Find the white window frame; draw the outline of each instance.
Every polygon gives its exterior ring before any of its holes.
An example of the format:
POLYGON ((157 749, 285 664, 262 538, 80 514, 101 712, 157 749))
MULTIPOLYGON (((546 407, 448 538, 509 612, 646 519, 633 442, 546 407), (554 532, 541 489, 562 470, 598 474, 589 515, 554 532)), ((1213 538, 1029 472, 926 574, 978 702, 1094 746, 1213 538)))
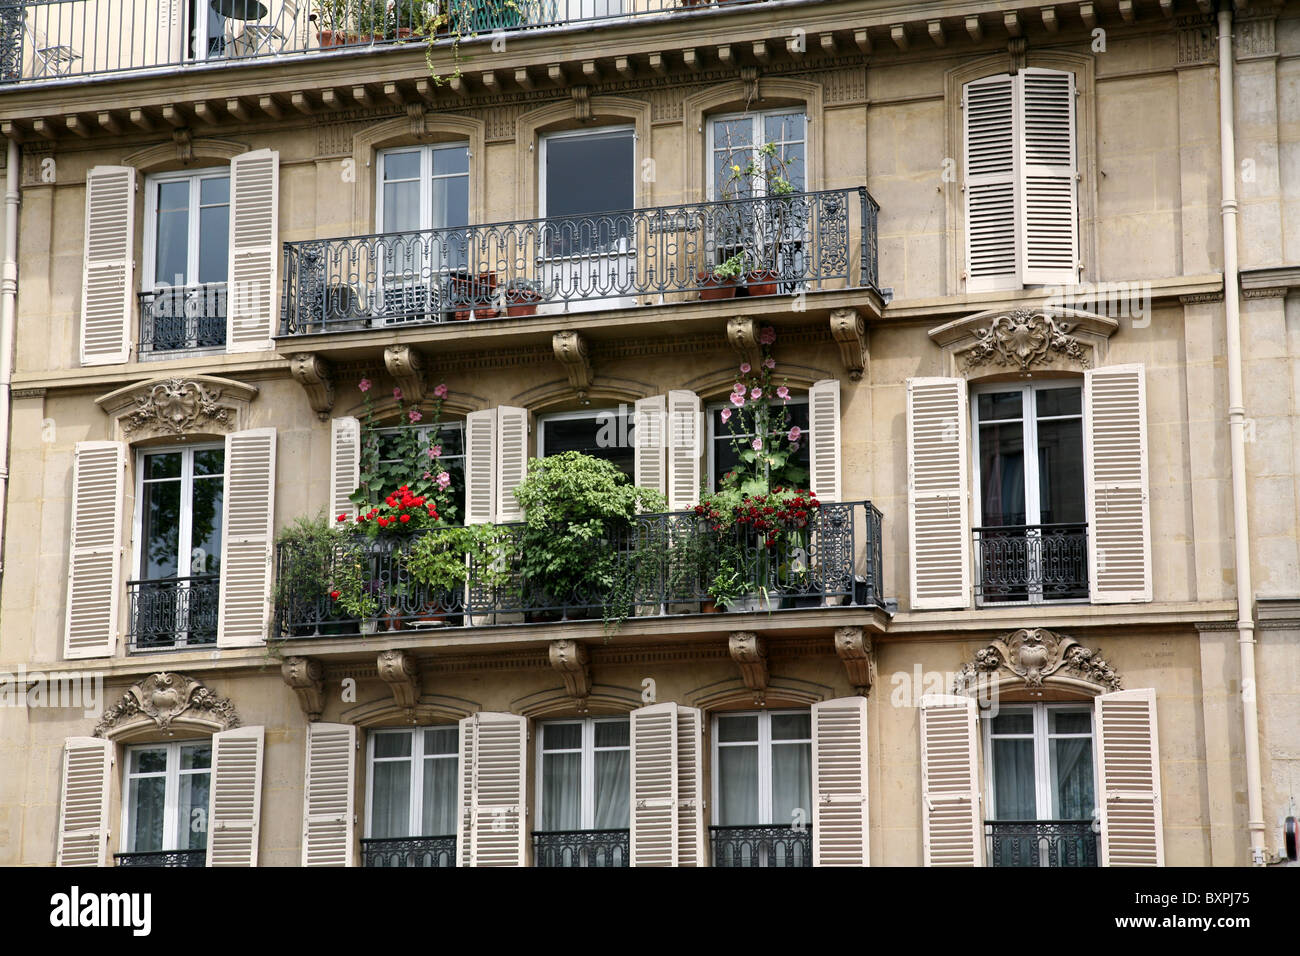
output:
MULTIPOLYGON (((230 166, 225 166, 146 175, 145 181, 145 217, 143 290, 154 291, 160 288, 175 288, 170 279, 160 284, 156 275, 157 223, 159 188, 162 183, 189 182, 189 191, 187 264, 184 287, 198 285, 201 194, 200 180, 222 178, 229 181, 231 177, 230 166)), ((233 194, 229 191, 226 206, 229 211, 228 224, 233 225, 233 194)), ((229 227, 225 241, 229 242, 229 227)), ((228 280, 224 276, 220 281, 224 283, 228 280)))
MULTIPOLYGON (((434 218, 432 184, 435 179, 443 180, 465 178, 467 185, 467 195, 472 204, 471 182, 473 153, 467 140, 459 140, 413 146, 395 147, 379 151, 377 155, 375 179, 376 198, 375 202, 376 218, 376 232, 382 234, 386 232, 384 195, 386 162, 388 156, 405 153, 418 152, 420 156, 419 191, 419 231, 434 229, 434 218), (433 170, 433 155, 437 150, 464 149, 467 157, 467 167, 465 173, 450 173, 434 175, 433 170)), ((467 219, 473 219, 473 210, 467 202, 467 219)))
MULTIPOLYGON (((204 451, 225 450, 225 445, 220 443, 206 443, 193 445, 177 445, 137 448, 135 463, 135 499, 133 525, 133 581, 156 580, 143 577, 142 561, 145 543, 143 539, 144 517, 145 456, 183 452, 181 476, 182 504, 187 500, 186 493, 187 488, 190 507, 181 507, 178 537, 177 578, 193 577, 192 507, 194 482, 194 453, 204 451)), ((228 477, 228 462, 223 461, 222 475, 201 476, 201 480, 223 482, 223 514, 226 504, 224 484, 228 477)), ((150 484, 178 479, 161 479, 150 484)))
MULTIPOLYGON (((759 789, 758 814, 764 822, 754 822, 753 826, 789 826, 795 821, 774 821, 772 801, 772 748, 771 721, 774 716, 789 715, 808 715, 810 734, 808 738, 782 740, 775 742, 775 746, 808 744, 811 759, 813 748, 811 708, 788 708, 784 709, 754 711, 750 710, 718 712, 712 715, 711 775, 712 819, 715 826, 730 826, 719 822, 721 773, 719 754, 723 747, 755 747, 755 741, 720 742, 718 730, 719 719, 753 716, 758 718, 758 785, 759 789)), ((811 823, 812 807, 804 808, 807 822, 811 823)), ((812 784, 810 775, 809 792, 811 796, 812 784)))
MULTIPOLYGON (((407 829, 412 830, 423 818, 424 795, 423 790, 424 776, 423 769, 425 760, 449 760, 460 763, 459 743, 452 752, 447 754, 424 754, 425 731, 449 732, 457 742, 459 731, 457 724, 442 725, 423 725, 412 728, 377 728, 367 733, 365 800, 366 811, 364 832, 366 840, 371 838, 373 821, 374 771, 376 762, 391 763, 403 761, 411 763, 411 779, 407 829), (375 740, 382 735, 406 735, 411 738, 411 755, 407 757, 375 757, 375 740)), ((427 834, 411 833, 406 837, 394 837, 390 839, 416 839, 426 837, 441 837, 455 834, 427 834)))
POLYGON ((602 408, 563 412, 542 413, 536 416, 536 458, 546 458, 545 443, 545 426, 548 422, 582 420, 587 419, 597 422, 600 414, 613 413, 616 422, 621 412, 628 420, 627 437, 627 449, 635 449, 635 412, 630 406, 623 405, 613 408, 602 408))
MULTIPOLYGON (((596 795, 595 756, 598 752, 628 751, 629 757, 629 774, 631 767, 631 736, 630 717, 609 716, 550 720, 539 722, 536 738, 536 768, 535 773, 536 817, 539 829, 544 816, 544 754, 569 753, 579 753, 581 757, 580 827, 578 832, 595 829, 595 799, 596 795), (582 729, 582 741, 579 748, 544 749, 544 730, 547 726, 580 725, 582 729), (628 746, 600 747, 595 746, 595 728, 598 723, 607 723, 620 722, 628 724, 628 746)), ((632 809, 629 793, 629 828, 632 809)))
MULTIPOLYGON (((1092 762, 1094 801, 1099 802, 1099 766, 1094 709, 1090 701, 1073 702, 1032 702, 1000 705, 999 713, 1018 711, 1031 711, 1033 715, 1033 731, 1029 734, 994 734, 992 719, 985 720, 982 746, 986 772, 986 804, 993 820, 1002 819, 996 813, 996 783, 992 744, 995 739, 1033 739, 1034 747, 1036 820, 1057 819, 1052 812, 1051 741, 1057 739, 1090 739, 1092 743, 1092 762), (1091 730, 1086 734, 1049 733, 1048 712, 1060 710, 1087 713, 1091 730)), ((1098 819, 1098 808, 1094 807, 1093 819, 1098 819)))
MULTIPOLYGON (((717 201, 719 185, 716 181, 716 123, 750 119, 753 123, 752 136, 755 149, 763 145, 765 140, 763 133, 766 117, 796 115, 803 117, 803 140, 783 140, 778 145, 782 146, 797 142, 802 143, 804 155, 803 162, 804 169, 800 170, 803 181, 802 193, 812 191, 808 135, 809 119, 806 105, 766 110, 711 115, 706 118, 706 177, 707 199, 717 201)), ((752 196, 756 198, 765 195, 761 181, 754 183, 752 196)))
MULTIPOLYGON (((706 469, 706 480, 709 488, 716 488, 719 477, 716 473, 716 442, 728 436, 718 434, 716 426, 716 414, 724 408, 732 407, 729 400, 705 404, 707 450, 706 469)), ((811 411, 810 407, 808 427, 802 429, 801 444, 809 448, 813 431, 811 411)), ((798 395, 792 394, 786 405, 810 405, 809 395, 806 391, 798 395)), ((808 483, 811 484, 811 472, 808 483)))
POLYGON ((207 744, 215 757, 215 750, 210 737, 176 741, 133 744, 127 746, 123 761, 121 830, 123 848, 134 845, 134 822, 132 818, 133 805, 130 794, 131 779, 147 779, 162 776, 166 778, 164 803, 163 848, 155 851, 124 850, 120 852, 183 852, 189 849, 176 846, 179 841, 179 796, 181 776, 205 773, 209 776, 209 805, 205 810, 204 827, 209 826, 214 766, 214 760, 210 758, 208 768, 183 771, 180 767, 181 747, 207 744), (130 768, 132 752, 160 749, 166 751, 166 770, 162 772, 132 773, 130 768))

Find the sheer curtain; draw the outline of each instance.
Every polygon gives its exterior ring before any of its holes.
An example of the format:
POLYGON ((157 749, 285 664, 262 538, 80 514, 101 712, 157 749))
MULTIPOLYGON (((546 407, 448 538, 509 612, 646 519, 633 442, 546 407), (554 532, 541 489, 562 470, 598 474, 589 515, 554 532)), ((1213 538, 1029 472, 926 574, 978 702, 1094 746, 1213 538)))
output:
POLYGON ((760 823, 759 806, 758 768, 759 752, 757 744, 751 746, 721 746, 718 751, 719 795, 718 819, 721 826, 734 826, 760 823))
POLYGON ((774 743, 772 747, 772 788, 773 818, 770 822, 776 825, 791 825, 796 822, 795 810, 803 811, 801 818, 806 826, 811 823, 811 748, 809 744, 784 744, 774 743))
POLYGON ((424 766, 422 820, 420 836, 441 836, 454 835, 457 831, 456 811, 457 759, 444 757, 425 758, 424 766))
POLYGON ((581 752, 543 753, 541 831, 581 830, 581 752))
POLYGON ((1033 740, 1028 738, 994 739, 992 746, 994 768, 995 814, 997 820, 1032 820, 1037 818, 1033 740))
POLYGON ((1091 820, 1095 809, 1095 800, 1093 784, 1092 745, 1091 737, 1053 740, 1053 761, 1055 768, 1054 814, 1057 819, 1080 820, 1091 820))
POLYGON ((595 806, 594 829, 622 829, 629 827, 630 767, 630 756, 627 750, 602 750, 595 753, 595 806))

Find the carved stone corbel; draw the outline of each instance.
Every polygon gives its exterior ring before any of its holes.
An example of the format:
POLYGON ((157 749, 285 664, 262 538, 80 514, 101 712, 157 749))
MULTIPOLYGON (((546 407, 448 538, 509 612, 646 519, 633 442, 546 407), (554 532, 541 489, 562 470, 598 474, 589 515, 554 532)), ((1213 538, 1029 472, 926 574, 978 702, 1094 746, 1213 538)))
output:
POLYGON ((581 123, 591 121, 590 86, 583 84, 571 86, 571 94, 574 105, 574 118, 581 123))
POLYGON ((410 404, 416 404, 424 400, 426 390, 422 355, 409 345, 390 345, 385 348, 384 359, 386 368, 401 390, 404 400, 410 404))
POLYGON ((861 381, 868 362, 867 337, 864 317, 856 309, 845 308, 832 311, 830 315, 830 327, 832 335, 839 345, 842 361, 853 382, 861 381))
POLYGON ((291 375, 305 388, 310 405, 321 421, 327 420, 331 414, 335 398, 335 393, 331 367, 329 363, 314 353, 297 353, 289 356, 291 375))
POLYGON ((729 635, 729 651, 732 658, 737 664, 746 687, 753 691, 756 705, 764 703, 769 676, 765 641, 753 632, 734 632, 729 635))
POLYGON ((1009 66, 1009 73, 1013 75, 1024 70, 1027 64, 1027 38, 1023 36, 1011 36, 1008 42, 1009 66))
POLYGON ((745 87, 745 96, 747 101, 761 100, 759 80, 759 70, 757 66, 751 65, 742 65, 739 70, 741 80, 745 87))
POLYGON ((297 693, 300 706, 309 721, 319 720, 323 712, 324 704, 323 663, 317 659, 302 657, 289 657, 282 662, 281 669, 283 681, 297 693))
POLYGON ((389 649, 380 652, 377 659, 378 676, 388 684, 396 705, 405 710, 408 717, 414 719, 414 710, 420 695, 420 678, 418 664, 413 656, 401 650, 389 649))
POLYGON ((861 626, 845 626, 837 628, 834 634, 834 643, 836 652, 845 666, 850 683, 858 695, 867 696, 874 682, 874 665, 872 643, 861 626))
POLYGON ((552 642, 549 646, 549 658, 552 665, 562 675, 568 694, 574 698, 579 712, 587 712, 587 699, 590 695, 592 684, 589 655, 586 646, 572 640, 560 639, 552 642))
POLYGON ((587 341, 579 332, 570 330, 555 333, 553 337, 553 349, 555 357, 564 367, 571 385, 575 389, 578 399, 585 404, 587 400, 587 394, 592 385, 594 374, 590 361, 587 341))
POLYGON ((762 360, 759 339, 759 322, 753 318, 746 316, 734 316, 728 320, 727 329, 728 341, 745 362, 757 369, 762 360))
POLYGON ((177 152, 177 160, 185 165, 193 162, 193 138, 192 131, 186 126, 173 130, 173 138, 177 152))
POLYGON ((426 112, 424 104, 419 102, 405 104, 410 128, 410 136, 417 138, 423 138, 427 135, 426 112))

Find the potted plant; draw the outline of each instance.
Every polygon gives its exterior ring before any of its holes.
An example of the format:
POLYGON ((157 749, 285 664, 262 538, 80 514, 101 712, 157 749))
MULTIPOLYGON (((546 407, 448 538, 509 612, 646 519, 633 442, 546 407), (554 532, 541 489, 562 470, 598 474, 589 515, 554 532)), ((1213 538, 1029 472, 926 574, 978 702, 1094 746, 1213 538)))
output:
POLYGON ((383 39, 392 34, 395 28, 393 21, 390 0, 352 0, 355 4, 354 22, 356 34, 349 34, 350 42, 370 43, 383 39))
POLYGON ((791 198, 797 190, 787 173, 798 157, 786 157, 776 143, 768 142, 754 150, 747 142, 733 147, 729 142, 724 145, 733 155, 737 153, 746 161, 730 163, 727 178, 719 187, 720 199, 736 203, 736 209, 727 216, 727 233, 741 248, 746 294, 752 296, 776 294, 781 274, 779 267, 782 247, 798 243, 803 224, 795 202, 791 198))
POLYGON ((739 609, 732 607, 740 602, 741 598, 749 589, 749 585, 734 567, 725 567, 718 570, 708 585, 707 590, 713 605, 714 610, 722 609, 726 610, 739 609))
POLYGON ((450 276, 448 280, 449 297, 454 307, 454 321, 466 321, 472 317, 479 318, 493 318, 498 314, 493 304, 496 294, 497 277, 495 272, 472 273, 468 270, 462 269, 450 276))
POLYGON ((731 298, 735 296, 739 279, 745 270, 746 255, 742 252, 736 254, 709 270, 698 273, 697 277, 700 287, 700 300, 715 300, 731 298))
POLYGON ((319 40, 322 47, 344 45, 348 42, 347 27, 349 16, 349 8, 352 0, 321 0, 316 10, 319 40))
POLYGON ((416 622, 425 626, 434 626, 448 622, 450 612, 465 608, 468 588, 475 586, 490 593, 498 592, 509 580, 509 564, 504 538, 494 525, 481 524, 433 529, 420 534, 402 560, 412 581, 426 588, 425 612, 416 622))
POLYGON ((505 284, 504 291, 504 301, 506 316, 511 317, 531 316, 536 314, 538 304, 542 302, 544 298, 534 281, 522 279, 512 279, 505 284))
POLYGON ((283 629, 292 637, 311 636, 321 633, 337 633, 341 627, 330 619, 333 615, 329 592, 329 582, 339 539, 323 511, 315 517, 300 517, 276 536, 277 552, 279 556, 274 593, 275 606, 280 614, 283 629))
POLYGON ((357 621, 361 634, 374 634, 377 630, 381 604, 372 578, 370 556, 358 536, 345 534, 343 543, 333 568, 330 595, 344 618, 357 621))

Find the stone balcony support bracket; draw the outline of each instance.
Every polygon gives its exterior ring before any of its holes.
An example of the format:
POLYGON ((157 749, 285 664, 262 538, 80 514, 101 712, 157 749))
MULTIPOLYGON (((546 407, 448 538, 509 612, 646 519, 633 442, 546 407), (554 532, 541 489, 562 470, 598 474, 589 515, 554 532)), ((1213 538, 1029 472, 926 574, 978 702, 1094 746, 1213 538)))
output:
POLYGON ((389 649, 381 651, 377 658, 377 672, 380 679, 387 683, 397 706, 405 711, 408 718, 415 722, 415 708, 421 694, 421 684, 418 664, 413 655, 406 651, 389 649))
POLYGON ((321 661, 313 658, 299 657, 288 657, 282 661, 281 672, 284 682, 295 691, 302 709, 310 722, 320 720, 324 707, 324 667, 321 661))
POLYGON ((755 632, 732 632, 728 639, 730 656, 738 665, 743 683, 753 692, 755 703, 760 705, 764 704, 769 680, 766 641, 755 632))
POLYGON ((426 390, 422 355, 409 345, 391 345, 386 347, 384 355, 385 365, 389 373, 400 388, 405 401, 413 405, 424 401, 426 390))
POLYGON ((832 335, 839 346, 842 362, 852 382, 860 382, 867 368, 869 357, 865 319, 857 309, 845 308, 833 310, 830 315, 830 327, 832 335))
POLYGON ((573 640, 560 639, 550 642, 548 653, 551 666, 559 672, 564 681, 568 694, 573 697, 579 712, 587 712, 587 702, 591 692, 592 682, 589 653, 585 645, 573 640))
POLYGON ((874 681, 874 663, 871 639, 860 626, 846 626, 835 629, 834 642, 836 652, 845 666, 849 681, 857 695, 868 696, 874 681))
POLYGON ((314 353, 298 353, 288 356, 292 376, 306 391, 309 402, 313 410, 321 421, 327 421, 333 409, 335 395, 332 368, 328 362, 314 353))
POLYGON ((761 348, 759 341, 760 323, 750 316, 734 316, 727 321, 727 337, 730 344, 743 361, 749 363, 753 368, 758 368, 762 361, 761 348))
POLYGON ((587 340, 577 331, 568 330, 555 333, 552 340, 553 353, 564 368, 568 377, 570 384, 575 391, 580 402, 587 404, 587 396, 594 380, 594 372, 590 360, 587 340))

